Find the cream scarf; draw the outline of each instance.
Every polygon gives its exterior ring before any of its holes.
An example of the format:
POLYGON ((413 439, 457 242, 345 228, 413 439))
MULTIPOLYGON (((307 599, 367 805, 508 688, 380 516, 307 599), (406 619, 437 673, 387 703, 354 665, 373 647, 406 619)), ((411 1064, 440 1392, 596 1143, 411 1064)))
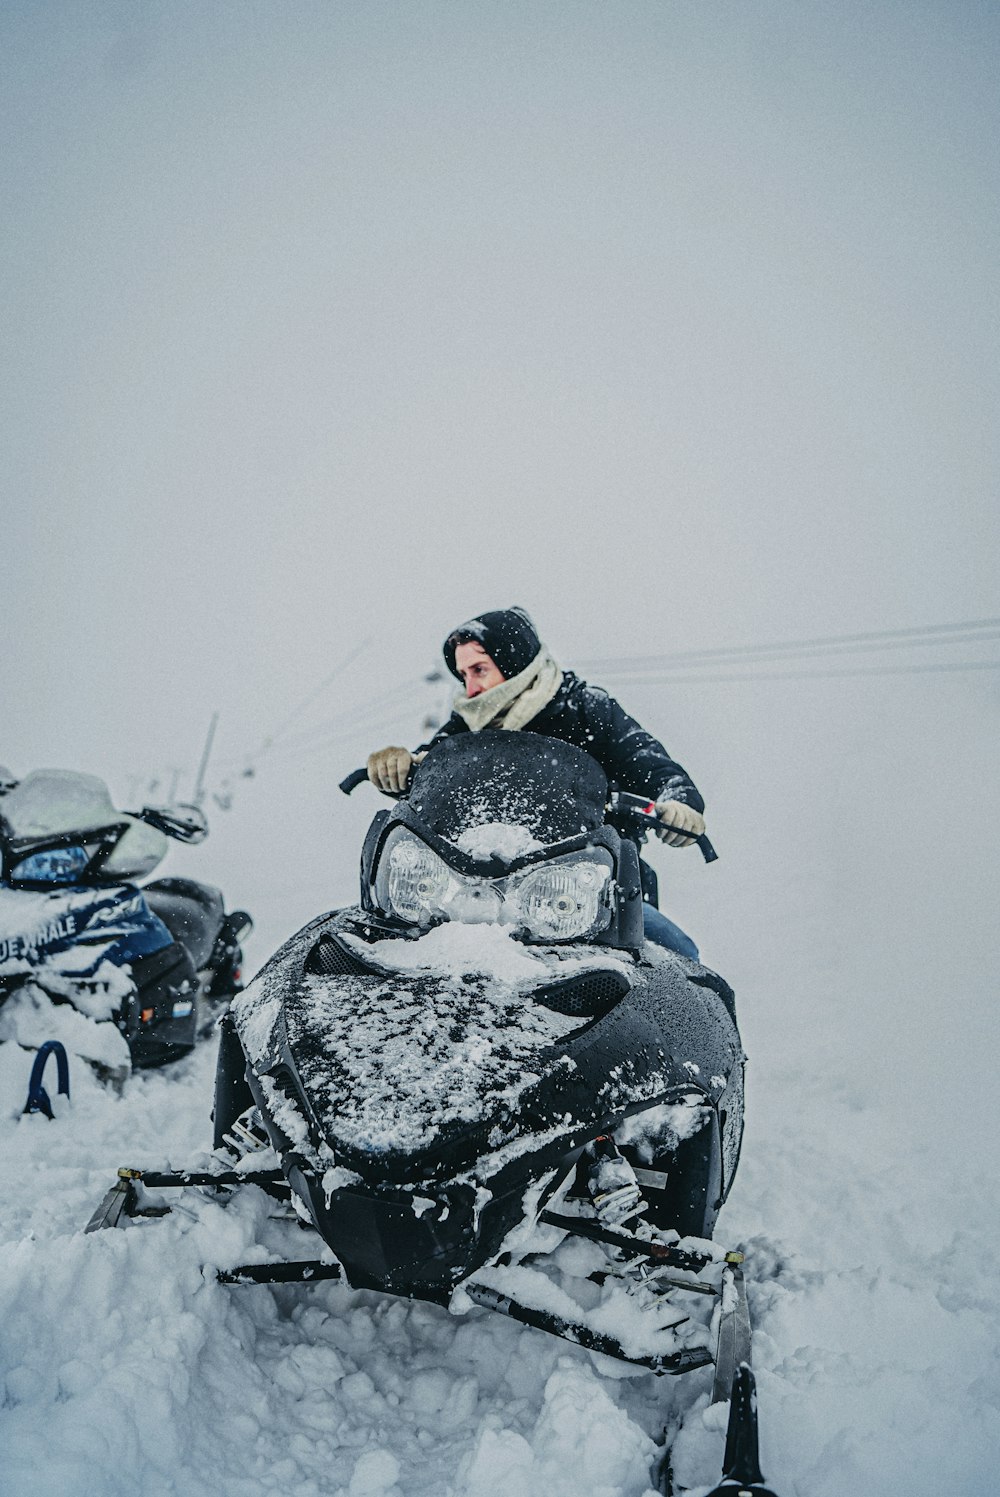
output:
POLYGON ((524 727, 553 699, 563 680, 563 672, 543 645, 538 653, 524 670, 471 699, 462 691, 454 700, 454 710, 465 722, 471 731, 476 732, 487 726, 515 731, 524 727))

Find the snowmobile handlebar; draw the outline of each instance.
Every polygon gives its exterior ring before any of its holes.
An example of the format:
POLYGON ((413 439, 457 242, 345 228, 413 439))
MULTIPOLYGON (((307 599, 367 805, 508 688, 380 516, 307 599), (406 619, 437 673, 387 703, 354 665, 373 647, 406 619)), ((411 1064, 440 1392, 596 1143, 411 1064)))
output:
POLYGON ((349 795, 361 784, 368 780, 367 766, 363 766, 349 773, 339 784, 339 788, 345 795, 349 795))
MULTIPOLYGON (((624 811, 652 829, 664 826, 653 809, 655 803, 647 797, 613 789, 609 809, 624 811)), ((361 784, 368 781, 367 767, 360 767, 347 775, 339 784, 339 789, 347 796, 361 784)), ((692 839, 696 842, 706 863, 716 862, 718 855, 707 836, 703 834, 692 839)))
MULTIPOLYGON (((664 829, 665 825, 655 813, 655 802, 649 796, 640 796, 629 792, 613 789, 608 809, 626 812, 651 830, 664 829)), ((699 848, 706 864, 718 860, 718 855, 707 835, 702 834, 692 838, 699 848)))

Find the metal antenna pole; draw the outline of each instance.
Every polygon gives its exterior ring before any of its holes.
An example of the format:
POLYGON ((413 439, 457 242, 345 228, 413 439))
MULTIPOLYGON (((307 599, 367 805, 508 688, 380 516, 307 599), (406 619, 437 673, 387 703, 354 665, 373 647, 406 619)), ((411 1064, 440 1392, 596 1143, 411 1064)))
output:
POLYGON ((204 780, 217 726, 219 715, 217 710, 212 716, 202 757, 198 772, 193 799, 196 806, 201 806, 205 793, 204 780))

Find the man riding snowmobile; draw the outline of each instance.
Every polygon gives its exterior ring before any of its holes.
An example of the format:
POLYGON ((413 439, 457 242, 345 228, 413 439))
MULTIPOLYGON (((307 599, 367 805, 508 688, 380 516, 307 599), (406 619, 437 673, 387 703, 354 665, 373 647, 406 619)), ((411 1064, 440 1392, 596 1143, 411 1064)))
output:
MULTIPOLYGON (((612 787, 596 756, 551 732, 442 733, 406 781, 392 809, 376 813, 363 842, 358 903, 322 913, 281 945, 222 1021, 214 1107, 214 1153, 206 1170, 123 1168, 86 1227, 90 1233, 170 1209, 150 1191, 266 1192, 272 1202, 259 1215, 283 1235, 254 1261, 219 1269, 218 1280, 231 1285, 345 1282, 355 1288, 426 1301, 463 1315, 477 1306, 661 1377, 715 1370, 701 1394, 730 1407, 723 1480, 710 1497, 774 1497, 761 1483, 743 1255, 710 1240, 736 1173, 742 1135, 744 1058, 732 991, 720 974, 645 941, 635 824, 661 826, 646 788, 612 787), (311 1229, 318 1257, 299 1258, 302 1228, 311 1229)), ((671 1451, 685 1408, 664 1410, 662 1451, 651 1478, 663 1494, 672 1493, 671 1451)), ((339 787, 348 794, 370 775, 367 767, 348 774, 339 787)), ((480 670, 500 669, 481 648, 480 670)), ((714 855, 703 834, 696 839, 707 861, 714 855)))
MULTIPOLYGON (((442 648, 448 669, 465 687, 455 698, 453 714, 428 743, 414 752, 393 745, 371 753, 367 764, 369 780, 386 795, 401 795, 415 762, 433 745, 456 734, 491 729, 531 731, 572 743, 597 759, 611 781, 648 795, 661 824, 656 834, 670 846, 688 846, 704 833, 704 800, 683 767, 606 692, 561 669, 541 642, 532 620, 520 606, 483 613, 452 630, 442 648)), ((698 961, 699 951, 692 939, 657 909, 657 881, 653 868, 642 862, 644 928, 647 940, 698 961)))

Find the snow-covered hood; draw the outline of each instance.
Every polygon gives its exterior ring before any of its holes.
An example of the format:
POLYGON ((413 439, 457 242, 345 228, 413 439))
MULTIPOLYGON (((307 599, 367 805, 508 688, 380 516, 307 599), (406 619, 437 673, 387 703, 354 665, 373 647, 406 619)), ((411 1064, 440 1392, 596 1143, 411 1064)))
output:
MULTIPOLYGON (((559 952, 520 945, 500 926, 442 925, 417 940, 389 939, 370 945, 338 921, 341 946, 359 958, 357 970, 326 977, 302 971, 307 942, 292 942, 234 1003, 232 1011, 243 1044, 259 1075, 279 1071, 285 1045, 325 1140, 339 1158, 359 1156, 391 1163, 426 1155, 464 1135, 474 1149, 496 1149, 525 1131, 527 1101, 541 1090, 554 1094, 571 1085, 576 1066, 565 1043, 589 1023, 585 1017, 556 1012, 531 998, 532 991, 585 974, 617 974, 622 996, 637 975, 633 964, 602 948, 580 946, 559 952)), ((291 1139, 296 1120, 286 1118, 291 1139)), ((560 1122, 573 1126, 569 1111, 560 1122)))

